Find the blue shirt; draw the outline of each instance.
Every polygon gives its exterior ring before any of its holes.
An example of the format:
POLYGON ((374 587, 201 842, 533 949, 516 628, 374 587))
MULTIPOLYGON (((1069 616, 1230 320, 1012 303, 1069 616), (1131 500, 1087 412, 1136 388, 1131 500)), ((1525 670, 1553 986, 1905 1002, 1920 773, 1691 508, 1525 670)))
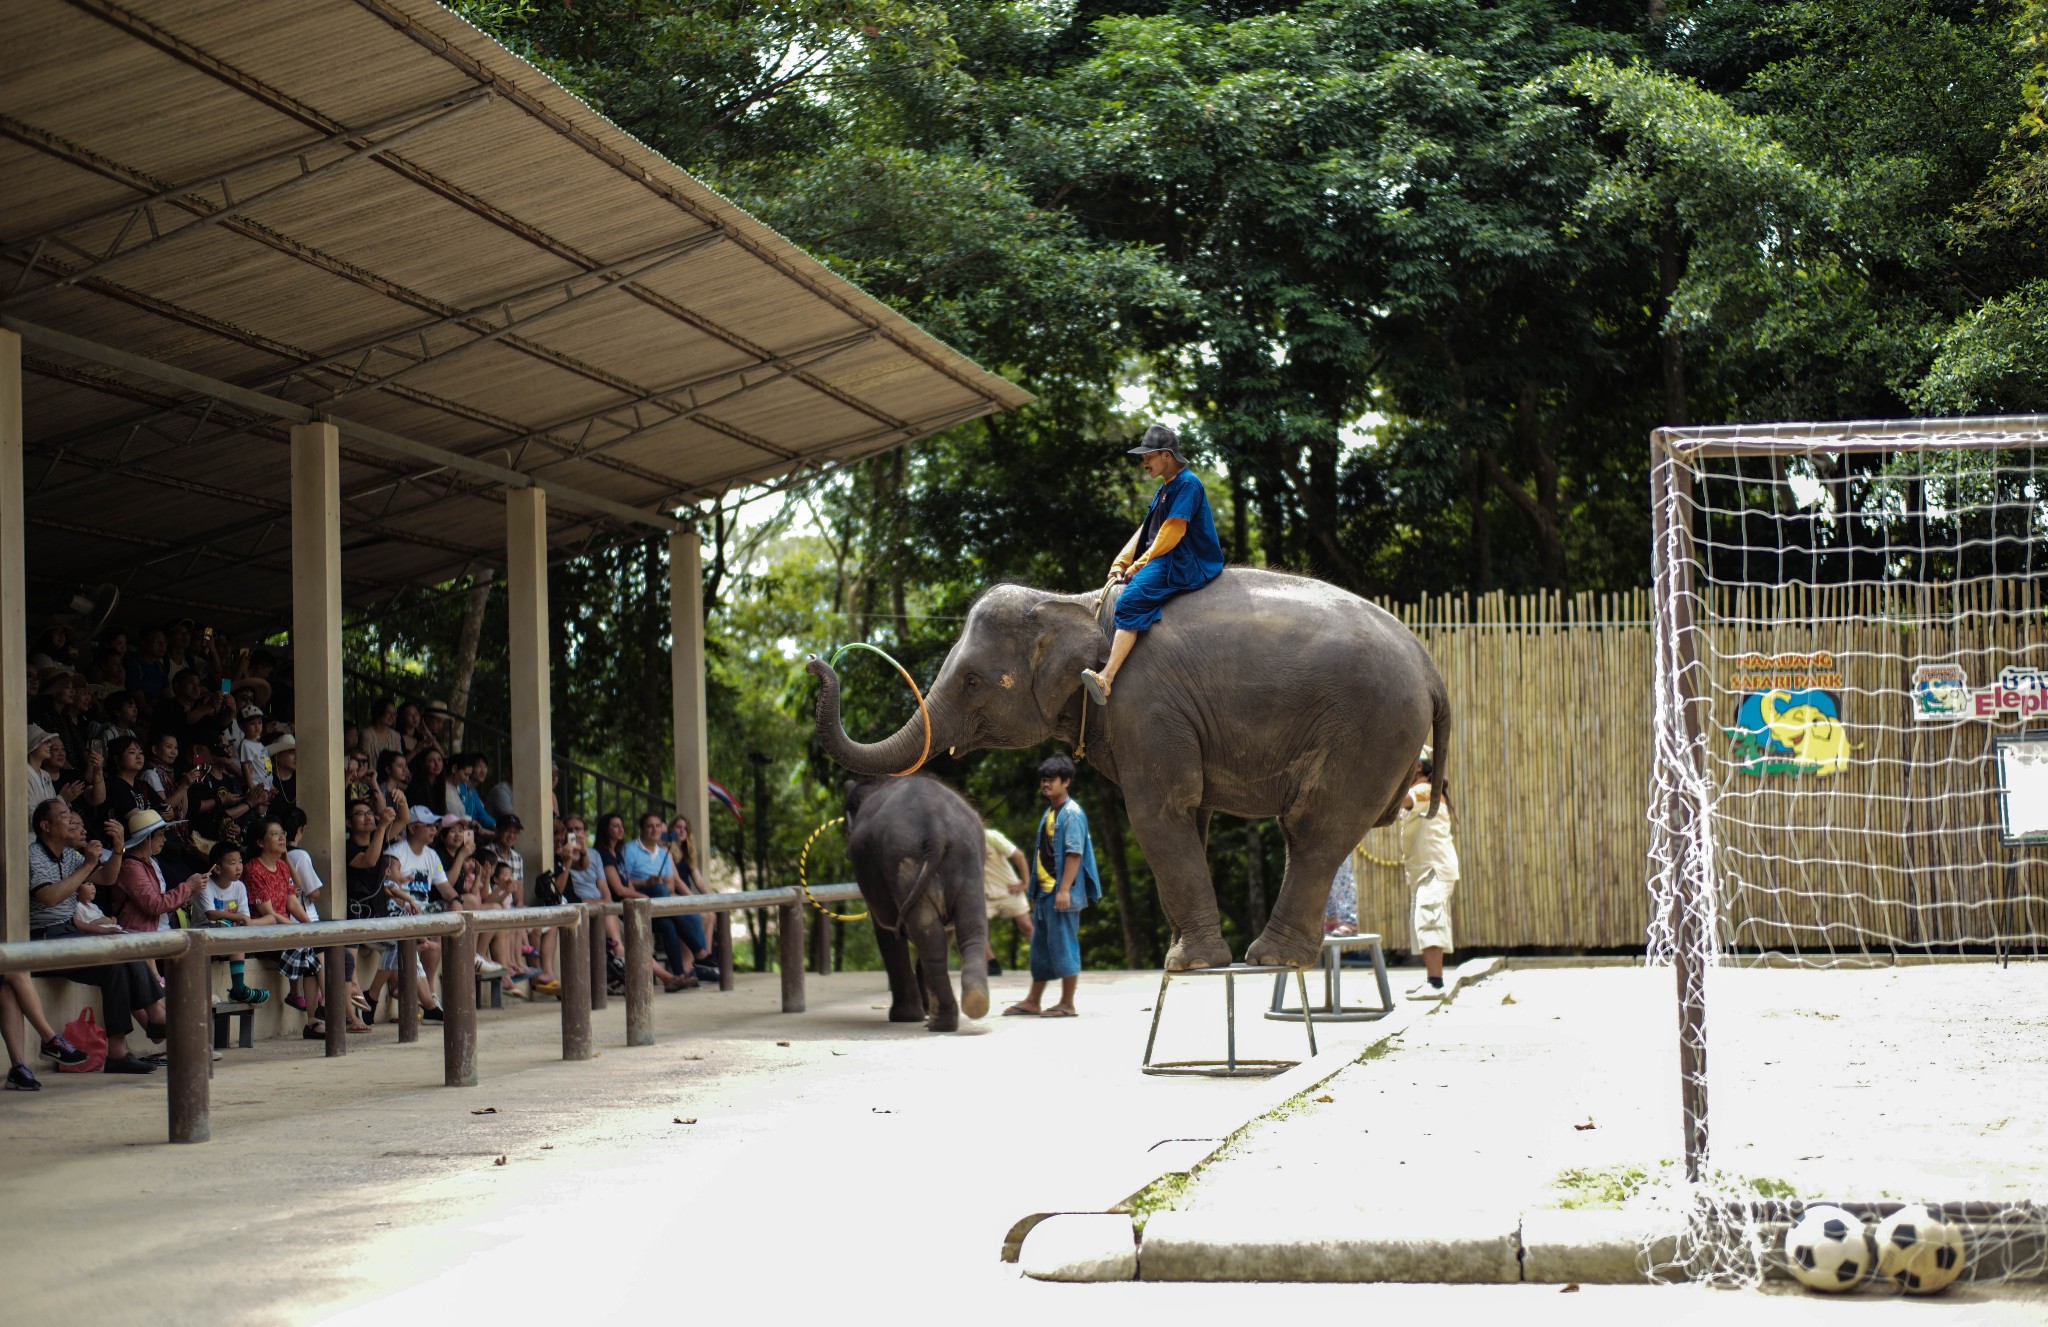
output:
POLYGON ((1067 855, 1079 853, 1081 860, 1071 890, 1069 911, 1078 911, 1101 898, 1101 888, 1085 813, 1077 801, 1071 798, 1057 812, 1048 809, 1034 838, 1033 861, 1033 903, 1050 905, 1056 894, 1058 881, 1064 875, 1067 855))
POLYGON ((665 897, 672 891, 667 883, 650 884, 644 882, 650 880, 671 880, 674 875, 673 863, 665 848, 658 844, 650 850, 643 847, 637 839, 626 844, 621 854, 620 875, 622 882, 652 896, 665 897))
POLYGON ((464 815, 488 829, 496 829, 496 820, 487 810, 481 797, 472 786, 462 782, 458 787, 458 795, 464 815))
POLYGON ((1200 588, 1218 577, 1226 564, 1206 491, 1193 469, 1184 467, 1176 476, 1160 485, 1152 499, 1139 552, 1142 557, 1166 519, 1185 520, 1187 529, 1179 543, 1156 562, 1164 565, 1168 587, 1176 591, 1200 588))

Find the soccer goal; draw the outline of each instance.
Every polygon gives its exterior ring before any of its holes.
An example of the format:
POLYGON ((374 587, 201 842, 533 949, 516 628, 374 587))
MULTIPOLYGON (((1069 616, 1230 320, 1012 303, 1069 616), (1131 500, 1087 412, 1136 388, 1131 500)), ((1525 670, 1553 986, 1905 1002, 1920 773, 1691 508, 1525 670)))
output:
POLYGON ((1650 954, 1677 974, 1677 1068, 1690 1218, 1675 1257, 1654 1268, 1708 1280, 1755 1282, 1781 1258, 1786 1226, 1813 1202, 1837 1203, 1873 1225, 1905 1204, 1925 1204, 1966 1233, 1966 1279, 2042 1275, 2048 1169, 2048 745, 2048 417, 1662 428, 1652 436, 1654 650, 1650 954))

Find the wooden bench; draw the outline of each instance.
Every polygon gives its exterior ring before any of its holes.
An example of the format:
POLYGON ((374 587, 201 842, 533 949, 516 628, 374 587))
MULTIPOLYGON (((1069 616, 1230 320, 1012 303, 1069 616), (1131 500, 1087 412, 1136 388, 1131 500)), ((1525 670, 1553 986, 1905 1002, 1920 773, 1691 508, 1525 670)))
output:
POLYGON ((239 1046, 244 1049, 253 1048, 253 1024, 254 1006, 243 1002, 217 1002, 212 1006, 213 1046, 217 1050, 226 1048, 229 1042, 229 1019, 239 1019, 239 1046))
POLYGON ((476 985, 476 1004, 478 1008, 503 1009, 503 998, 504 977, 502 973, 489 975, 478 970, 475 977, 476 985), (485 1001, 488 992, 488 1003, 485 1001))

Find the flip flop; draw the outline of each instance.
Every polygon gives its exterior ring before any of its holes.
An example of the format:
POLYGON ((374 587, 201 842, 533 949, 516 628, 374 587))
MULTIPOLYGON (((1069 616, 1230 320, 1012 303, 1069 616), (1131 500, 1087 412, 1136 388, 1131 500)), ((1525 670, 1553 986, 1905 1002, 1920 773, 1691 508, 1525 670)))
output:
POLYGON ((1060 1009, 1054 1006, 1043 1011, 1040 1016, 1044 1018, 1072 1018, 1077 1017, 1076 1011, 1060 1009))
POLYGON ((1024 1007, 1020 1005, 1013 1005, 1003 1010, 1003 1016, 1042 1016, 1042 1012, 1024 1007))
POLYGON ((1082 683, 1092 701, 1098 705, 1106 705, 1110 693, 1104 688, 1101 677, 1092 669, 1084 669, 1081 674, 1082 683))

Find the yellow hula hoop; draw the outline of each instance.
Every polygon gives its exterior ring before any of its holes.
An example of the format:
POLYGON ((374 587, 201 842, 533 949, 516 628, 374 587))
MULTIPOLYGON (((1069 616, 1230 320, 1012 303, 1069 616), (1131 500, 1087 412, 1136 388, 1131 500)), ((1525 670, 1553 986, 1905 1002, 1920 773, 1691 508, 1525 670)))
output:
POLYGON ((867 911, 851 914, 838 914, 832 912, 812 895, 807 883, 807 861, 808 853, 817 836, 830 827, 844 823, 846 817, 842 816, 828 820, 817 827, 807 839, 799 858, 799 884, 811 906, 825 917, 838 922, 852 922, 866 919, 869 915, 867 911))
POLYGON ((1391 859, 1381 858, 1360 847, 1357 852, 1368 861, 1379 866, 1390 868, 1401 868, 1405 863, 1400 859, 1391 859))

